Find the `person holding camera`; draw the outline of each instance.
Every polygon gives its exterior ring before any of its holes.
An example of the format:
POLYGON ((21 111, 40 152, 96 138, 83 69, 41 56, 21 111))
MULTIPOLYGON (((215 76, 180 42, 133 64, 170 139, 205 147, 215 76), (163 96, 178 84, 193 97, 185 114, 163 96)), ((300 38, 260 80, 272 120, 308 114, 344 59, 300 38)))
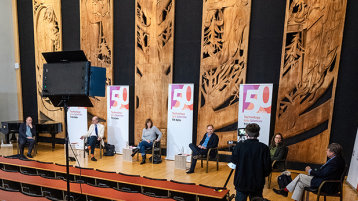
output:
POLYGON ((234 149, 232 154, 232 158, 231 162, 237 166, 235 168, 234 185, 237 192, 236 201, 246 201, 249 195, 250 201, 255 197, 262 197, 263 190, 265 182, 265 178, 272 172, 270 152, 268 146, 258 140, 260 128, 258 124, 252 123, 246 126, 245 130, 246 136, 246 140, 238 142, 234 149))

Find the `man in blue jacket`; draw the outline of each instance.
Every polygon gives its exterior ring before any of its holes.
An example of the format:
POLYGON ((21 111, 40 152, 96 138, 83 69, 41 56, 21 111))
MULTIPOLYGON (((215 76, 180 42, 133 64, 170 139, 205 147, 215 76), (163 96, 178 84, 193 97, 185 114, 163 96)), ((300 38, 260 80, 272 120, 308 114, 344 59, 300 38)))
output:
MULTIPOLYGON (((207 131, 205 135, 203 137, 199 145, 197 146, 191 143, 190 142, 189 146, 193 153, 192 155, 191 166, 189 170, 190 171, 185 172, 188 174, 194 173, 194 171, 197 161, 197 159, 204 155, 207 155, 209 149, 212 148, 216 148, 218 145, 219 140, 218 136, 214 133, 214 126, 210 124, 208 125, 207 126, 207 131)), ((214 152, 210 152, 210 157, 216 157, 214 156, 218 153, 214 152)))
MULTIPOLYGON (((318 169, 312 169, 308 165, 305 170, 309 175, 303 174, 299 174, 291 183, 287 185, 285 189, 281 190, 273 189, 275 193, 280 194, 286 197, 288 196, 288 192, 293 192, 292 199, 295 200, 300 201, 302 197, 305 187, 318 188, 323 181, 328 180, 336 180, 340 178, 345 168, 345 162, 342 156, 343 148, 338 143, 333 143, 328 146, 327 153, 328 161, 318 169)), ((327 183, 322 190, 325 192, 334 193, 338 191, 338 186, 335 184, 327 183)))
POLYGON ((33 125, 31 117, 27 117, 25 122, 21 124, 20 123, 19 132, 19 140, 18 138, 20 153, 20 158, 26 158, 24 155, 24 147, 27 141, 29 144, 27 156, 30 158, 32 158, 32 157, 31 153, 35 143, 35 139, 34 138, 36 134, 36 132, 35 125, 33 125))

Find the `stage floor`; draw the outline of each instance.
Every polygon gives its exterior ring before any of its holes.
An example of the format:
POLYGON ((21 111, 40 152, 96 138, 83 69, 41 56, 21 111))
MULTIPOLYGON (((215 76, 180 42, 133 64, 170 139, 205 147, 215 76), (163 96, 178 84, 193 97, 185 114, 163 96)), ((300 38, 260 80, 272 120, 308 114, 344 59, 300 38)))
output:
MULTIPOLYGON (((230 170, 226 163, 220 162, 219 165, 219 171, 216 171, 216 166, 215 162, 209 162, 209 172, 205 173, 205 163, 203 168, 200 167, 200 161, 198 161, 194 174, 185 174, 186 170, 176 169, 174 167, 174 161, 165 160, 163 156, 163 162, 160 164, 152 164, 148 162, 143 165, 139 165, 140 161, 136 161, 137 156, 133 158, 134 162, 123 161, 123 156, 118 154, 114 156, 104 156, 100 160, 98 148, 97 150, 96 148, 95 157, 99 160, 96 162, 91 161, 87 156, 83 159, 83 153, 78 156, 79 164, 76 162, 70 162, 71 165, 79 165, 82 167, 87 167, 104 170, 120 172, 156 178, 164 178, 168 180, 174 180, 184 182, 192 182, 198 184, 203 184, 211 186, 216 186, 218 187, 223 186, 229 174, 230 170)), ((63 145, 57 145, 55 150, 51 152, 51 145, 48 143, 39 143, 38 148, 38 154, 33 159, 35 160, 53 162, 63 164, 65 164, 65 157, 63 145)), ((268 189, 266 184, 263 192, 264 197, 272 201, 280 200, 284 201, 290 201, 291 192, 287 199, 274 193, 272 189, 268 189)), ((358 201, 358 193, 351 188, 346 184, 344 184, 344 201, 358 201)), ((0 155, 6 156, 9 155, 17 154, 17 146, 15 143, 13 147, 4 147, 0 148, 0 155)), ((278 173, 273 173, 271 188, 278 188, 277 179, 278 173)), ((230 194, 236 193, 233 184, 233 176, 227 186, 230 191, 230 194)), ((316 196, 310 193, 310 200, 316 200, 316 196)), ((327 200, 334 201, 339 200, 339 198, 330 198, 327 200)), ((25 153, 27 153, 27 148, 25 148, 25 153)), ((190 163, 187 163, 187 167, 189 167, 190 163)), ((322 198, 319 200, 323 200, 323 196, 322 198)))

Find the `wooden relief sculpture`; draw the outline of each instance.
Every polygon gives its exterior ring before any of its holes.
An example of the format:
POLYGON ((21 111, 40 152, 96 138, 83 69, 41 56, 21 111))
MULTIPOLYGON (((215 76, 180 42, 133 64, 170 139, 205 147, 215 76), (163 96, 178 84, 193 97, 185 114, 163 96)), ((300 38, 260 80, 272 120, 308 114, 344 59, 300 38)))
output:
POLYGON ((155 126, 159 128, 166 128, 167 124, 167 112, 168 84, 172 82, 173 49, 174 29, 174 12, 175 0, 157 0, 153 1, 143 0, 136 0, 136 8, 135 25, 136 27, 135 56, 135 140, 136 145, 140 141, 145 121, 145 119, 150 118, 153 120, 155 126))
MULTIPOLYGON (((80 22, 81 26, 80 30, 81 36, 81 48, 85 53, 87 58, 91 63, 92 66, 102 67, 106 67, 106 85, 112 85, 113 76, 112 72, 113 54, 113 0, 80 0, 80 22)), ((106 105, 107 101, 106 97, 98 97, 90 99, 95 107, 88 108, 89 118, 93 116, 98 116, 103 123, 106 124, 107 113, 106 112, 106 105)))
MULTIPOLYGON (((42 55, 43 52, 49 52, 58 51, 62 50, 62 36, 61 13, 61 0, 33 0, 33 10, 34 32, 35 54, 36 75, 37 93, 38 112, 38 116, 39 120, 51 120, 55 121, 60 122, 64 125, 64 112, 60 109, 53 106, 48 98, 42 98, 43 68, 43 64, 46 63, 44 58, 42 55)), ((57 137, 64 137, 64 133, 57 135, 57 137)))
POLYGON ((199 107, 198 116, 197 139, 199 142, 206 131, 206 125, 210 123, 214 125, 220 140, 219 146, 224 146, 228 140, 237 140, 236 128, 230 128, 234 125, 237 125, 238 115, 239 84, 245 83, 247 63, 248 40, 251 4, 251 0, 204 0, 203 5, 201 56, 200 85, 199 88, 199 107))
POLYGON ((324 0, 318 1, 296 0, 287 0, 285 27, 280 74, 280 82, 278 96, 275 131, 283 134, 290 149, 288 157, 288 160, 292 161, 316 163, 324 163, 326 159, 326 155, 325 151, 329 142, 336 85, 337 81, 340 56, 346 7, 346 0, 324 0))

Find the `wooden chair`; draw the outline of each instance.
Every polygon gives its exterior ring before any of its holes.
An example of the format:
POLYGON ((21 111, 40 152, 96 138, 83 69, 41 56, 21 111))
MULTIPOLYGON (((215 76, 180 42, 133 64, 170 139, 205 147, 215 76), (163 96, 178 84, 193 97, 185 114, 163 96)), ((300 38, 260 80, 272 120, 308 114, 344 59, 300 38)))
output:
MULTIPOLYGON (((346 166, 339 180, 326 180, 322 182, 318 188, 305 187, 304 189, 306 193, 306 201, 309 201, 309 194, 310 192, 316 194, 317 196, 317 201, 319 201, 321 195, 322 196, 324 197, 324 201, 326 201, 326 196, 337 197, 339 197, 341 201, 343 200, 343 184, 345 176, 347 170, 347 166, 346 166), (325 184, 329 184, 327 183, 335 183, 339 185, 338 192, 334 193, 324 192, 322 190, 325 184)), ((304 197, 305 193, 303 193, 303 197, 302 200, 304 200, 304 197)))
POLYGON ((285 159, 281 160, 274 160, 272 163, 272 171, 268 177, 268 187, 269 189, 271 185, 272 175, 273 172, 282 172, 286 170, 287 168, 287 163, 286 159, 288 154, 288 147, 286 147, 285 152, 283 158, 285 159), (283 168, 280 168, 281 167, 283 168))
MULTIPOLYGON (((104 142, 106 138, 104 137, 103 137, 100 143, 98 144, 100 145, 96 144, 96 148, 99 148, 100 152, 100 159, 102 158, 104 151, 104 146, 102 146, 102 141, 104 145, 104 142)), ((83 153, 83 157, 85 158, 86 151, 84 150, 86 150, 86 146, 88 146, 87 143, 87 137, 85 137, 83 141, 84 143, 83 150, 84 148, 83 153)))
MULTIPOLYGON (((156 152, 159 152, 159 156, 161 156, 161 142, 159 141, 154 141, 154 142, 152 146, 153 147, 146 148, 145 152, 147 153, 145 154, 153 154, 151 155, 152 159, 152 163, 154 164, 154 157, 153 157, 156 152)), ((140 153, 139 151, 137 154, 137 159, 139 162, 139 157, 140 153)))
MULTIPOLYGON (((35 139, 34 148, 33 146, 33 151, 31 152, 33 152, 32 156, 36 156, 37 154, 37 146, 38 142, 36 137, 34 137, 35 139)), ((18 142, 17 149, 17 154, 20 154, 20 146, 18 142)), ((29 146, 29 144, 27 141, 24 146, 24 148, 29 146)), ((25 150, 24 151, 25 153, 25 150)))
POLYGON ((219 169, 219 160, 218 147, 214 147, 216 148, 209 148, 207 155, 201 156, 203 157, 198 158, 198 160, 201 160, 201 168, 203 168, 203 160, 206 160, 206 173, 208 173, 208 166, 210 158, 210 152, 211 154, 214 150, 216 152, 215 157, 214 159, 216 160, 217 172, 219 169))

